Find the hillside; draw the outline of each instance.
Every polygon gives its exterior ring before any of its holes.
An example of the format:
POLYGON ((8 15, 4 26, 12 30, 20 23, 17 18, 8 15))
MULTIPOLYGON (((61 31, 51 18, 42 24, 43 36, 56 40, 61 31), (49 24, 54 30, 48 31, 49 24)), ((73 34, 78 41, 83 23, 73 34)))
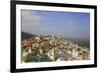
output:
POLYGON ((42 35, 36 36, 38 35, 34 36, 30 38, 22 40, 22 45, 21 43, 22 47, 22 62, 45 62, 46 60, 46 62, 50 61, 48 62, 53 61, 65 61, 80 60, 89 60, 90 58, 90 53, 88 49, 90 48, 85 47, 81 47, 81 46, 71 41, 65 40, 62 38, 57 36, 51 35, 44 35, 46 36, 42 35))
POLYGON ((31 38, 32 37, 36 35, 26 32, 22 31, 21 34, 21 36, 22 40, 31 38))

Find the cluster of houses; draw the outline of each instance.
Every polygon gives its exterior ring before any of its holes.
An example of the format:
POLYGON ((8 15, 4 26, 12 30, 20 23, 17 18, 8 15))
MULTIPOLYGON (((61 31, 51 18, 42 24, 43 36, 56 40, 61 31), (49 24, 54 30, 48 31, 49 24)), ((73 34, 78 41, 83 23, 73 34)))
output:
POLYGON ((73 42, 65 40, 62 38, 57 36, 49 35, 38 35, 40 36, 35 36, 34 38, 34 36, 28 39, 24 39, 21 44, 22 45, 21 47, 22 53, 22 57, 24 57, 28 55, 30 53, 35 52, 37 54, 45 54, 53 61, 68 61, 72 60, 70 61, 75 60, 89 60, 90 58, 90 53, 88 48, 79 46, 80 45, 76 44, 73 42))

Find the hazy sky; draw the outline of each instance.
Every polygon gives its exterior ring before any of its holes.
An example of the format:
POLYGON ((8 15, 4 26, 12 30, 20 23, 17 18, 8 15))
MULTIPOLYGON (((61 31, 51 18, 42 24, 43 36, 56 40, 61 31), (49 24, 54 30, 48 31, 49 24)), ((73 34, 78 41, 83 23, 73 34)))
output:
POLYGON ((41 11, 27 10, 23 10, 21 11, 21 15, 22 21, 21 19, 22 27, 22 31, 27 32, 33 34, 42 34, 57 35, 62 37, 71 38, 80 38, 85 39, 83 38, 89 39, 90 35, 90 14, 88 13, 84 13, 80 12, 82 13, 76 12, 78 13, 72 12, 57 12, 45 11, 41 11))

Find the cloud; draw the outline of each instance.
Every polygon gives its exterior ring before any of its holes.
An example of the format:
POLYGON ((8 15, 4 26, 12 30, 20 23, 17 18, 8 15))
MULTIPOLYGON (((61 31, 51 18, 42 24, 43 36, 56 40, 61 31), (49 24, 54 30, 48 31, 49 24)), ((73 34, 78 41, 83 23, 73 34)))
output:
POLYGON ((36 11, 28 10, 21 10, 21 19, 22 27, 22 31, 31 32, 32 32, 32 26, 33 28, 35 24, 36 25, 40 24, 41 17, 40 16, 36 11))

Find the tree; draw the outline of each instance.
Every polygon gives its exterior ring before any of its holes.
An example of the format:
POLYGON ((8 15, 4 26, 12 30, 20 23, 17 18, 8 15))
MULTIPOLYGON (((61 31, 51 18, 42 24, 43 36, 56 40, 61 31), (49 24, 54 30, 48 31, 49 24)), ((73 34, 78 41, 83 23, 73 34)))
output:
POLYGON ((30 53, 26 56, 25 61, 26 62, 47 62, 52 61, 45 53, 43 54, 38 54, 30 53))

